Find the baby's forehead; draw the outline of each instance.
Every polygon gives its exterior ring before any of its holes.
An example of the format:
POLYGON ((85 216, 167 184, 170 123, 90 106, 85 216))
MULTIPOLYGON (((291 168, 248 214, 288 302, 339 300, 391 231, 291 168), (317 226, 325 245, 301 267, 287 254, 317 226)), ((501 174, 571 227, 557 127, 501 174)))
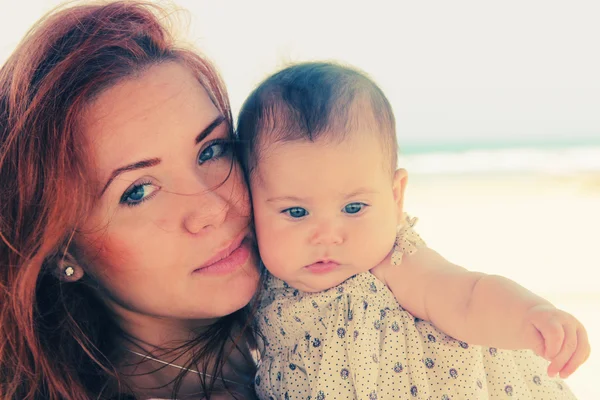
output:
POLYGON ((385 193, 389 180, 385 179, 384 174, 380 173, 380 178, 366 171, 362 174, 349 176, 347 172, 339 170, 335 171, 329 170, 325 173, 319 173, 313 170, 307 173, 290 175, 286 172, 268 173, 258 173, 251 187, 253 193, 257 195, 257 199, 273 203, 300 202, 306 205, 315 205, 319 203, 340 202, 358 196, 365 197, 385 193))
POLYGON ((290 130, 284 132, 272 131, 262 131, 258 136, 258 141, 254 149, 254 154, 257 167, 276 158, 280 162, 284 164, 288 157, 303 158, 315 162, 323 157, 331 158, 332 154, 337 158, 345 155, 356 160, 365 158, 382 160, 386 165, 395 164, 395 156, 392 161, 390 153, 395 155, 395 146, 391 146, 386 137, 391 133, 383 132, 382 126, 368 124, 357 126, 350 129, 336 127, 320 132, 314 133, 310 136, 303 132, 294 132, 290 130))
POLYGON ((394 125, 378 117, 377 112, 370 104, 356 100, 345 111, 337 113, 333 112, 327 117, 327 123, 311 124, 311 118, 300 118, 296 116, 287 108, 275 112, 272 118, 266 118, 259 124, 249 158, 254 167, 259 167, 264 158, 271 154, 291 146, 297 146, 307 154, 318 153, 321 148, 335 147, 337 151, 347 151, 348 146, 354 146, 375 149, 379 156, 390 170, 395 170, 396 162, 396 145, 394 125))
POLYGON ((272 143, 263 148, 257 161, 256 167, 252 174, 251 182, 256 185, 260 185, 269 190, 291 190, 295 188, 304 188, 307 192, 318 188, 321 192, 329 189, 333 191, 344 192, 369 185, 373 181, 377 182, 388 178, 390 169, 386 153, 382 151, 380 144, 373 135, 357 135, 351 133, 341 140, 328 137, 323 137, 315 141, 300 140, 272 143))

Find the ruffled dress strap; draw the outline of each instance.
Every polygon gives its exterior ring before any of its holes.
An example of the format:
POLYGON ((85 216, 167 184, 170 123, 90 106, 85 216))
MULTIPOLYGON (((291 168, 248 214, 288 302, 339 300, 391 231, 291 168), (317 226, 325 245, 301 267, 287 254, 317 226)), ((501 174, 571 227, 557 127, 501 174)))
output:
POLYGON ((400 265, 404 254, 410 255, 416 252, 419 247, 426 247, 426 243, 413 228, 418 220, 416 217, 411 217, 404 212, 403 217, 404 222, 398 226, 396 238, 391 259, 392 265, 400 265))

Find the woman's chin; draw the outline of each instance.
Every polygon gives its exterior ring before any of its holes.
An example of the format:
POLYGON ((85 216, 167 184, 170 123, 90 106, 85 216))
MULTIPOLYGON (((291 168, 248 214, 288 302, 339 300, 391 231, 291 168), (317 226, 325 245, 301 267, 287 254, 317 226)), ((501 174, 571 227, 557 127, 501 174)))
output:
POLYGON ((215 317, 219 317, 231 314, 247 306, 257 294, 259 288, 260 274, 257 263, 251 262, 241 268, 236 274, 219 296, 219 304, 212 303, 216 306, 215 313, 215 317))

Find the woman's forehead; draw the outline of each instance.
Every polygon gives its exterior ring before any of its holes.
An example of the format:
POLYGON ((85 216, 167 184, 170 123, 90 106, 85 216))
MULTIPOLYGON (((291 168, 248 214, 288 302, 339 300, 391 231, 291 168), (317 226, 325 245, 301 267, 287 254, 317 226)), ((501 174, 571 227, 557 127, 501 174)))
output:
POLYGON ((83 123, 85 139, 90 146, 99 168, 109 168, 135 161, 137 158, 160 157, 159 153, 167 151, 181 141, 189 142, 188 146, 194 146, 194 136, 220 115, 206 92, 189 69, 175 62, 152 66, 142 74, 126 79, 105 91, 88 107, 83 123))

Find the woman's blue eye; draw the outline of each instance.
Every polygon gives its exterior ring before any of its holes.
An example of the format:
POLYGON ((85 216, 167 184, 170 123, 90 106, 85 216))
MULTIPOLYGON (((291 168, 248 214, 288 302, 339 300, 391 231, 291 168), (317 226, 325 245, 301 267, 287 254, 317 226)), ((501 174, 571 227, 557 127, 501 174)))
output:
POLYGON ((137 184, 132 187, 123 194, 120 200, 120 203, 125 204, 129 206, 134 206, 139 204, 149 199, 150 197, 158 188, 150 183, 140 183, 142 184, 137 184))
POLYGON ((308 215, 308 211, 306 209, 299 207, 293 207, 283 211, 283 212, 288 214, 290 217, 295 218, 300 218, 304 217, 308 215))
POLYGON ((198 157, 198 163, 201 165, 208 161, 222 157, 225 153, 229 150, 230 144, 225 142, 215 142, 204 149, 200 153, 198 157))
POLYGON ((348 214, 356 214, 363 210, 366 205, 367 204, 361 203, 350 203, 344 207, 344 212, 348 214))

